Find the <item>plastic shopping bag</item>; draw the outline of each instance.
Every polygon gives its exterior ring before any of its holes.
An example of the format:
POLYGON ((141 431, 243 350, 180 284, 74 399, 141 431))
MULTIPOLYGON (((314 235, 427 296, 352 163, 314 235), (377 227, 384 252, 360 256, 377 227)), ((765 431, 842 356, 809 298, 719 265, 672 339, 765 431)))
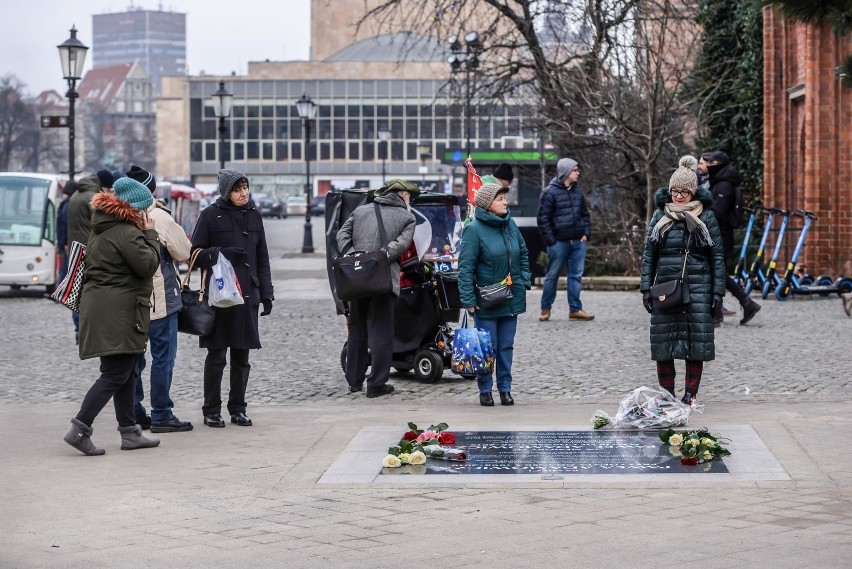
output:
POLYGON ((232 265, 229 260, 220 253, 218 259, 217 264, 212 267, 212 272, 211 281, 208 293, 209 303, 211 306, 223 308, 244 304, 244 301, 239 283, 232 265))
POLYGON ((467 326, 467 314, 466 310, 460 328, 456 329, 454 333, 451 366, 453 372, 464 376, 474 375, 478 376, 491 374, 494 369, 494 358, 492 341, 488 331, 467 326))
POLYGON ((662 387, 655 389, 643 386, 632 391, 621 403, 615 416, 611 417, 599 409, 592 418, 594 428, 635 429, 647 429, 656 430, 686 425, 692 413, 703 413, 703 406, 695 398, 691 405, 683 403, 662 387))

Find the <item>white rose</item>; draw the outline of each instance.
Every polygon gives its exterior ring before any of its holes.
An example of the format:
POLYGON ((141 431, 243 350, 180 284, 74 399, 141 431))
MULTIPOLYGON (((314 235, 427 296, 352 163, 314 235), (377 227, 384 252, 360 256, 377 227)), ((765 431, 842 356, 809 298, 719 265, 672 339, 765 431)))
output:
POLYGON ((705 460, 712 460, 713 456, 711 452, 709 451, 704 451, 702 457, 705 460))
POLYGON ((421 451, 416 451, 411 453, 409 462, 413 465, 425 464, 426 460, 426 455, 421 451))
POLYGON ((399 458, 393 455, 389 454, 384 459, 382 462, 382 467, 395 468, 400 467, 402 463, 399 458))
POLYGON ((683 441, 683 436, 680 434, 674 434, 669 438, 668 443, 669 445, 678 447, 682 445, 683 441))
POLYGON ((410 454, 408 453, 402 453, 398 455, 399 460, 403 463, 406 464, 410 464, 410 454))
POLYGON ((713 447, 716 444, 714 440, 706 437, 700 440, 701 444, 707 446, 713 447))
POLYGON ((691 438, 686 441, 687 443, 688 444, 694 447, 695 447, 699 446, 700 442, 698 438, 691 438))

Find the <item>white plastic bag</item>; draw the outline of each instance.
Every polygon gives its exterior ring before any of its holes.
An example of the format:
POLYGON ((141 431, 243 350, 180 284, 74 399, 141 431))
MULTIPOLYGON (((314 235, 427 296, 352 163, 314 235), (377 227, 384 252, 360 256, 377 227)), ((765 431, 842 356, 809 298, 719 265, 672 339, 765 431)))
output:
POLYGON ((232 265, 229 260, 220 253, 218 259, 217 264, 212 267, 212 272, 208 295, 210 305, 215 307, 224 308, 244 304, 244 301, 239 283, 232 265))

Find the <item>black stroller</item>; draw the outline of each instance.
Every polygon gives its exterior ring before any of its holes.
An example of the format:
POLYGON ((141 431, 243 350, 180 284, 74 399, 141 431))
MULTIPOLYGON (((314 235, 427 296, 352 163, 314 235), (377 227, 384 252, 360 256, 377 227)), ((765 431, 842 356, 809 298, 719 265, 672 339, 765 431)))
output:
MULTIPOLYGON (((411 204, 417 223, 414 242, 400 260, 402 270, 400 295, 395 305, 394 350, 392 364, 397 371, 405 373, 413 371, 416 379, 430 384, 441 378, 445 368, 449 368, 452 354, 452 329, 449 322, 458 322, 461 309, 457 281, 457 273, 451 270, 463 228, 460 218, 457 197, 453 195, 422 193, 411 204)), ((374 192, 367 190, 333 190, 326 196, 326 232, 327 272, 338 314, 348 315, 346 305, 335 295, 332 262, 339 254, 336 241, 336 233, 355 208, 373 200, 374 192)), ((346 346, 344 343, 340 357, 342 369, 346 369, 346 346)))

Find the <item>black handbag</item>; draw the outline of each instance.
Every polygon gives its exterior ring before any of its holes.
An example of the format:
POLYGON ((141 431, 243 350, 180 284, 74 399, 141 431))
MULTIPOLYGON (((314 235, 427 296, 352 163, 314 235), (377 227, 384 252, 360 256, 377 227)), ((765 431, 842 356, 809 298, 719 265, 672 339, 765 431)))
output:
POLYGON ((181 292, 182 307, 178 314, 178 331, 196 336, 206 336, 212 333, 215 322, 215 309, 209 305, 206 293, 207 280, 207 270, 201 270, 201 286, 199 290, 190 290, 190 281, 195 262, 202 249, 197 249, 192 255, 190 259, 187 272, 182 283, 181 292))
POLYGON ((384 244, 382 248, 373 252, 358 252, 341 256, 334 260, 332 266, 335 284, 335 291, 338 298, 345 302, 392 292, 393 288, 390 271, 390 262, 387 252, 384 248, 388 241, 382 218, 379 204, 374 202, 374 207, 378 222, 380 240, 384 244))
POLYGON ((654 284, 649 290, 652 300, 652 309, 659 312, 668 312, 680 310, 684 304, 684 287, 685 272, 689 251, 688 246, 684 251, 681 274, 679 278, 674 280, 659 284, 654 284))
POLYGON ((477 285, 477 289, 480 299, 478 306, 482 309, 490 309, 498 306, 513 298, 513 293, 511 287, 511 257, 512 251, 510 239, 505 239, 507 246, 508 255, 507 256, 509 275, 499 282, 490 285, 482 286, 477 285))

